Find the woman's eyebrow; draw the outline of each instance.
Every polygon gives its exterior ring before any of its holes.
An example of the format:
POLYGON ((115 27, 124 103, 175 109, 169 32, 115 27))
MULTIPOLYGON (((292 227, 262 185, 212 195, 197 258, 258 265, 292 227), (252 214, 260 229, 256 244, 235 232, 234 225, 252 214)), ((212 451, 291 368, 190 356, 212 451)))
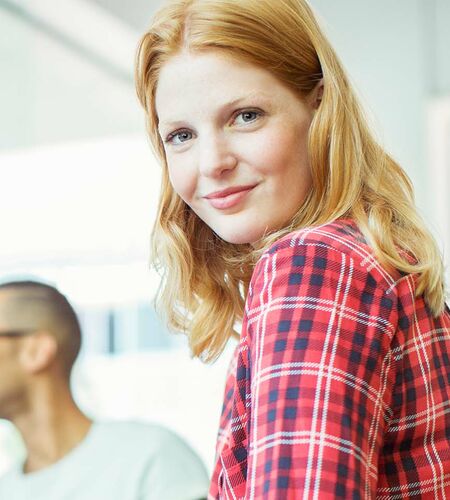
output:
MULTIPOLYGON (((252 91, 245 95, 239 97, 230 101, 226 101, 220 104, 217 108, 217 114, 219 115, 233 107, 237 106, 246 101, 252 100, 253 99, 261 101, 269 105, 271 101, 271 96, 265 92, 257 91, 252 91)), ((169 118, 169 119, 159 122, 158 126, 159 130, 175 128, 185 126, 188 120, 177 119, 173 119, 169 118)))
POLYGON ((161 133, 164 129, 180 128, 179 127, 187 126, 186 125, 186 121, 180 120, 167 120, 169 121, 159 122, 158 124, 158 128, 161 133))
POLYGON ((264 92, 258 91, 253 91, 248 94, 233 100, 229 102, 224 104, 223 107, 231 107, 235 106, 239 104, 243 101, 254 99, 258 99, 266 101, 270 101, 270 95, 264 92))

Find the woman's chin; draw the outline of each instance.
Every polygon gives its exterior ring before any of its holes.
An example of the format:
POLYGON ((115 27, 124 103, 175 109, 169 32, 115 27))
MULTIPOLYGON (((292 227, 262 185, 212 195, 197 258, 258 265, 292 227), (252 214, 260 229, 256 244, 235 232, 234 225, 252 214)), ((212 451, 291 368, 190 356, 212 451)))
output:
POLYGON ((241 230, 236 230, 239 229, 235 227, 233 231, 229 230, 225 230, 217 231, 216 232, 220 238, 229 243, 237 245, 244 244, 249 244, 253 245, 257 243, 264 236, 265 232, 264 230, 254 230, 257 229, 253 227, 251 228, 244 228, 241 230))

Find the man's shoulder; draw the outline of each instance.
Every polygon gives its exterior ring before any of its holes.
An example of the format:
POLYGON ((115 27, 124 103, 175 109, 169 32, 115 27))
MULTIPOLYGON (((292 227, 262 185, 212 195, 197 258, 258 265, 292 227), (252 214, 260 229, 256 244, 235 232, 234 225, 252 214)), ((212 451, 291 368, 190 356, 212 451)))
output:
POLYGON ((187 442, 175 432, 164 426, 152 423, 132 422, 102 422, 97 424, 97 436, 103 435, 102 439, 103 443, 111 435, 112 442, 108 448, 108 453, 119 456, 118 462, 119 468, 132 463, 134 469, 145 471, 144 489, 152 492, 151 498, 157 498, 178 499, 190 497, 194 498, 206 496, 208 481, 208 474, 199 456, 187 442))
POLYGON ((113 448, 120 452, 125 461, 127 456, 132 456, 134 461, 138 457, 143 461, 157 457, 159 461, 163 457, 170 457, 177 455, 194 461, 199 460, 197 455, 188 442, 174 431, 160 424, 137 421, 103 421, 96 423, 96 436, 95 440, 99 448, 105 448, 102 445, 107 443, 109 451, 113 448))
POLYGON ((107 440, 111 443, 116 442, 123 446, 127 446, 136 450, 136 448, 143 448, 148 451, 157 449, 172 443, 182 443, 182 440, 175 432, 164 426, 154 423, 138 421, 100 421, 95 423, 97 440, 103 439, 107 440))

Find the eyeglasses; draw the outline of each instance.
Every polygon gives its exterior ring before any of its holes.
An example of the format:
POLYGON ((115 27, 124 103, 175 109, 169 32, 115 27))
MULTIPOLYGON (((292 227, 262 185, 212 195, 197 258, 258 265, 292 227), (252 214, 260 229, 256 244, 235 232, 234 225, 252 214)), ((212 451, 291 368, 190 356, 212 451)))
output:
POLYGON ((37 331, 34 329, 21 329, 19 330, 12 330, 0 331, 0 337, 9 337, 7 338, 21 337, 32 334, 33 333, 37 331))

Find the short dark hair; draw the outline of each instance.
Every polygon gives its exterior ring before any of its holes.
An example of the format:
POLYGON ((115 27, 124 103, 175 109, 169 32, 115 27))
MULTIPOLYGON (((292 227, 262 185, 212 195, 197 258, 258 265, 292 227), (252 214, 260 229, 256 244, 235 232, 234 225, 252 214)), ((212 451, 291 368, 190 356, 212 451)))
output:
MULTIPOLYGON (((33 301, 39 301, 46 317, 46 324, 50 325, 50 331, 56 338, 58 345, 58 357, 67 376, 69 377, 74 363, 79 353, 81 346, 81 328, 76 314, 73 308, 65 296, 54 287, 39 281, 28 280, 24 281, 11 281, 0 283, 0 291, 5 290, 17 292, 18 308, 25 307, 33 301)), ((39 318, 36 318, 37 323, 35 327, 39 327, 39 318)))

